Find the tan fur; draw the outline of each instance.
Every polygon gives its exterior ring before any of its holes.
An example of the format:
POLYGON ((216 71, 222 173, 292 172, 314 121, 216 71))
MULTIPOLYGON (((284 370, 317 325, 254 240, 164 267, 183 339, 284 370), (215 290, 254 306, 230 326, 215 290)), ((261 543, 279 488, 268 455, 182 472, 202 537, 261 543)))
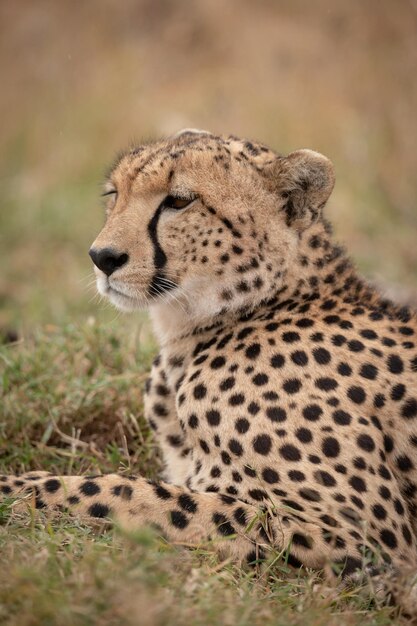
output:
POLYGON ((417 321, 414 314, 385 300, 358 277, 342 249, 335 245, 322 211, 334 184, 333 168, 328 158, 309 150, 299 150, 284 158, 258 143, 189 130, 168 139, 124 152, 112 170, 104 189, 115 192, 108 201, 106 223, 93 245, 93 257, 104 250, 121 263, 113 272, 96 268, 98 290, 121 310, 148 308, 162 349, 154 364, 145 395, 145 412, 165 459, 165 482, 154 486, 141 477, 130 481, 117 475, 92 479, 94 494, 84 493, 85 477, 59 477, 65 488, 45 477, 3 478, 6 495, 35 484, 38 506, 69 505, 90 518, 112 515, 130 526, 154 522, 170 540, 198 543, 219 535, 230 537, 221 549, 235 558, 254 560, 271 547, 286 552, 291 564, 320 568, 332 564, 347 576, 370 565, 389 562, 397 568, 414 567, 416 559, 417 450, 417 321), (167 196, 195 199, 179 210, 167 207, 167 196))

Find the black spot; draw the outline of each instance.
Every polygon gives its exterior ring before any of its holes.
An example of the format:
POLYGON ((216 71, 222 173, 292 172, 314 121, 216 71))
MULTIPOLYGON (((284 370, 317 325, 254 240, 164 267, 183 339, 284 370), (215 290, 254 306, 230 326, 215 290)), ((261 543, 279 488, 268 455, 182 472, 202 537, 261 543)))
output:
POLYGON ((239 507, 234 511, 233 516, 234 518, 237 523, 242 526, 246 526, 247 524, 247 520, 245 511, 242 507, 239 507))
POLYGON ((204 398, 206 396, 207 392, 207 388, 203 384, 199 384, 194 387, 193 394, 195 399, 200 400, 204 398))
POLYGON ((361 493, 361 492, 365 492, 367 490, 365 481, 361 478, 359 476, 353 475, 349 480, 349 484, 357 491, 361 493))
POLYGON ((311 549, 313 545, 313 541, 310 537, 306 537, 306 536, 300 533, 294 533, 292 537, 292 543, 295 545, 300 546, 306 549, 311 549))
POLYGON ((408 472, 414 468, 414 466, 411 460, 408 456, 404 455, 396 458, 396 463, 399 469, 404 472, 408 472))
POLYGON ((340 446, 337 440, 333 437, 327 437, 323 439, 322 446, 322 450, 325 456, 330 458, 334 458, 338 456, 340 452, 340 446))
POLYGON ((279 482, 279 476, 277 472, 273 469, 271 468, 264 468, 262 472, 262 478, 269 484, 273 484, 279 482))
POLYGON ((352 341, 348 341, 347 346, 350 351, 355 352, 359 352, 363 351, 365 347, 363 343, 359 341, 355 340, 350 340, 352 341))
POLYGON ((303 410, 303 416, 306 420, 311 421, 317 421, 323 413, 322 409, 319 405, 315 404, 310 404, 312 405, 307 405, 303 410))
POLYGON ((312 440, 312 434, 310 430, 306 428, 299 428, 295 433, 296 436, 300 442, 305 443, 310 443, 312 440))
POLYGON ((229 342, 232 338, 233 337, 233 333, 229 333, 225 335, 221 339, 216 346, 217 351, 218 350, 222 350, 229 342))
POLYGON ((235 503, 236 502, 236 498, 230 496, 225 494, 220 494, 220 496, 219 496, 223 504, 231 505, 235 503))
POLYGON ((237 406, 242 404, 245 402, 245 398, 243 394, 233 394, 229 399, 228 401, 231 406, 237 406))
POLYGON ((378 491, 379 494, 383 500, 390 500, 391 498, 391 493, 389 489, 385 485, 381 485, 378 491))
POLYGON ((362 569, 362 563, 359 559, 349 556, 344 559, 339 561, 335 561, 334 564, 336 574, 341 574, 342 578, 346 578, 352 575, 357 570, 362 569))
POLYGON ((160 485, 154 485, 154 490, 158 498, 165 500, 172 498, 171 494, 167 489, 160 485))
POLYGON ((211 477, 216 478, 221 476, 221 471, 219 467, 217 466, 213 466, 210 472, 211 477))
POLYGON ((219 386, 220 391, 227 391, 231 389, 235 386, 235 382, 236 382, 234 377, 230 376, 222 381, 219 386))
POLYGON ((300 336, 299 333, 290 331, 282 334, 282 338, 284 342, 289 343, 293 343, 300 340, 300 336))
POLYGON ((346 411, 340 410, 336 410, 333 414, 333 419, 337 425, 345 426, 350 425, 352 419, 350 415, 346 411))
POLYGON ((314 472, 314 476, 318 483, 327 487, 332 487, 336 485, 337 483, 335 479, 332 475, 327 472, 323 470, 317 470, 314 472))
POLYGON ((389 548, 394 549, 397 547, 397 540, 394 534, 391 530, 387 529, 383 529, 380 533, 380 538, 383 543, 389 547, 389 548))
POLYGON ((412 544, 412 536, 410 530, 407 525, 403 524, 401 527, 403 536, 407 544, 411 546, 412 544))
POLYGON ((98 503, 94 503, 89 507, 88 512, 90 516, 97 518, 104 518, 109 516, 110 510, 108 506, 98 503))
POLYGON ((397 355, 390 355, 387 360, 387 364, 389 371, 393 374, 400 374, 403 372, 404 368, 403 362, 401 358, 397 355))
POLYGON ((261 347, 259 343, 254 343, 247 347, 245 352, 245 356, 249 359, 253 360, 257 358, 259 356, 261 349, 261 347))
POLYGON ((196 429, 199 423, 198 417, 194 414, 191 414, 188 420, 188 423, 191 429, 196 429))
POLYGON ((129 485, 121 484, 114 487, 113 488, 113 494, 120 497, 125 500, 129 500, 132 498, 133 490, 131 486, 129 485))
POLYGON ((269 419, 274 422, 282 422, 286 420, 287 416, 286 412, 283 408, 277 407, 268 407, 266 410, 266 414, 269 419))
POLYGON ((292 360, 296 365, 303 366, 307 365, 308 361, 308 357, 306 353, 303 351, 296 351, 291 354, 291 358, 292 360))
POLYGON ((230 465, 231 463, 231 458, 229 454, 225 451, 222 451, 221 453, 221 457, 224 464, 226 465, 230 465))
POLYGON ((403 326, 398 329, 400 333, 406 336, 409 336, 414 334, 414 330, 413 329, 409 327, 403 326))
POLYGON ((206 441, 202 439, 200 439, 199 442, 201 448, 205 454, 209 454, 210 453, 210 449, 206 441))
POLYGON ((333 345, 340 347, 346 343, 346 337, 340 334, 337 334, 332 336, 332 341, 333 345))
POLYGON ((369 435, 365 434, 360 434, 357 438, 357 443, 360 448, 368 452, 371 452, 375 450, 375 444, 373 440, 369 435))
POLYGON ((153 406, 153 411, 155 414, 156 415, 160 417, 164 417, 168 416, 168 411, 165 405, 164 405, 160 403, 155 403, 153 406))
POLYGON ((335 389, 338 385, 337 381, 334 379, 326 377, 322 377, 324 378, 320 378, 316 379, 315 384, 320 390, 325 391, 330 391, 335 389))
POLYGON ((214 513, 212 517, 213 522, 217 527, 218 533, 224 536, 228 536, 236 534, 236 532, 233 526, 230 522, 226 517, 226 516, 220 513, 214 513))
POLYGON ((185 515, 181 511, 177 510, 172 510, 174 511, 170 511, 170 518, 172 525, 176 527, 176 528, 183 529, 187 527, 189 523, 189 522, 185 515))
POLYGON ((210 366, 213 369, 218 369, 224 366, 226 361, 225 362, 225 358, 221 356, 217 356, 219 357, 216 357, 211 361, 210 366))
POLYGON ((270 436, 266 434, 262 434, 257 436, 253 439, 253 447, 255 451, 260 454, 265 455, 269 454, 272 444, 270 436))
POLYGON ((84 495, 88 496, 92 496, 97 494, 101 492, 100 488, 95 482, 91 481, 86 481, 80 486, 80 490, 84 495))
POLYGON ((46 480, 44 484, 45 491, 49 493, 54 493, 60 489, 61 485, 60 480, 52 478, 47 480, 46 480))
POLYGON ((286 380, 283 384, 283 388, 284 390, 287 394, 292 395, 298 393, 301 388, 302 384, 300 380, 298 379, 288 379, 290 380, 286 380))
POLYGON ((240 418, 235 422, 235 427, 238 433, 243 434, 247 432, 250 426, 250 425, 249 421, 245 418, 240 418))
POLYGON ((320 493, 316 490, 309 488, 301 488, 298 493, 301 497, 306 500, 312 502, 317 502, 321 500, 322 499, 320 493))
POLYGON ((304 473, 300 471, 296 470, 291 470, 288 472, 288 476, 292 481, 297 482, 302 482, 304 481, 306 477, 304 473))
POLYGON ((352 373, 352 368, 346 363, 343 362, 339 364, 337 369, 339 374, 343 376, 350 376, 352 373))
POLYGON ((325 349, 320 347, 313 350, 313 356, 317 363, 321 365, 325 365, 329 363, 331 359, 331 356, 329 351, 325 349))
POLYGON ((365 459, 362 457, 355 457, 353 461, 353 465, 356 469, 365 470, 367 466, 366 463, 365 459))
POLYGON ((401 383, 396 385, 392 388, 390 396, 393 401, 400 401, 404 397, 406 390, 406 388, 404 384, 401 383))
POLYGON ((376 394, 374 398, 374 404, 375 408, 382 408, 385 404, 386 400, 384 395, 382 394, 376 394))
POLYGON ((401 414, 404 418, 409 419, 413 418, 417 416, 417 400, 414 398, 408 398, 402 406, 401 410, 401 414))
POLYGON ((231 452, 237 456, 242 456, 243 452, 243 448, 239 442, 235 439, 231 439, 229 442, 229 448, 231 452))
POLYGON ((275 354, 271 359, 271 366, 274 368, 280 368, 284 366, 285 360, 284 356, 280 354, 275 354))
POLYGON ((251 402, 248 406, 248 411, 251 415, 255 415, 260 411, 260 407, 257 403, 253 402, 251 402))
POLYGON ((183 493, 185 494, 181 494, 178 498, 178 503, 181 508, 185 511, 189 512, 190 513, 195 513, 197 510, 197 504, 189 494, 183 493))
POLYGON ((260 489, 250 489, 248 493, 249 496, 253 499, 257 501, 261 501, 267 498, 268 494, 264 491, 260 489))
POLYGON ((253 468, 248 465, 245 465, 244 468, 244 473, 248 476, 252 478, 256 477, 256 472, 253 468))
POLYGON ((252 382, 257 386, 262 386, 268 383, 268 379, 269 380, 267 375, 263 373, 258 373, 252 378, 252 382))
POLYGON ((377 376, 378 372, 377 368, 374 365, 370 364, 364 364, 361 368, 359 372, 360 376, 367 379, 371 380, 375 380, 377 376))
POLYGON ((297 447, 294 447, 296 446, 289 444, 285 444, 287 445, 282 446, 279 451, 281 456, 286 460, 288 461, 292 461, 296 462, 301 460, 301 454, 297 447))
POLYGON ((206 416, 208 423, 212 426, 218 426, 220 422, 221 418, 219 411, 215 410, 210 410, 206 412, 206 416))
POLYGON ((386 518, 387 514, 386 510, 383 506, 379 504, 376 504, 372 506, 372 511, 374 515, 378 520, 382 520, 386 518))
POLYGON ((351 401, 355 403, 356 404, 360 404, 364 403, 366 399, 366 395, 364 390, 362 387, 358 386, 353 386, 348 389, 347 395, 351 401))
POLYGON ((299 568, 303 567, 303 565, 300 560, 290 553, 288 553, 285 557, 285 559, 286 563, 292 567, 299 569, 299 568))
POLYGON ((390 453, 393 451, 394 447, 394 442, 392 438, 388 435, 384 435, 384 446, 385 452, 390 453))
POLYGON ((237 339, 240 341, 244 340, 244 339, 254 331, 254 328, 252 327, 244 327, 237 335, 237 339))
POLYGON ((296 322, 296 326, 300 328, 308 328, 314 325, 314 321, 308 318, 302 318, 296 322))

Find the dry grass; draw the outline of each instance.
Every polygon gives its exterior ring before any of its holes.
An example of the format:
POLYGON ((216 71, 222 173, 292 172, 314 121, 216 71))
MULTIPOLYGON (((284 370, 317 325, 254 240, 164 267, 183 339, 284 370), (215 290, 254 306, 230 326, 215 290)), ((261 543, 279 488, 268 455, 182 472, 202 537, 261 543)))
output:
MULTIPOLYGON (((79 4, 67 0, 5 1, 0 4, 1 137, 0 286, 0 336, 19 335, 19 343, 3 347, 0 356, 0 468, 5 471, 44 468, 62 472, 109 471, 130 467, 154 477, 160 464, 142 414, 141 388, 154 347, 144 318, 120 322, 117 313, 97 303, 87 252, 104 218, 97 199, 102 173, 116 150, 133 140, 192 126, 258 138, 284 152, 307 146, 324 152, 335 162, 338 182, 328 208, 338 235, 348 245, 361 268, 403 297, 416 299, 417 153, 417 6, 415 0, 350 1, 251 0, 92 0, 79 4)), ((176 624, 277 625, 394 624, 388 610, 378 610, 354 592, 351 596, 318 586, 310 576, 299 578, 276 565, 261 579, 219 563, 211 551, 190 553, 166 545, 148 532, 125 538, 116 530, 100 535, 67 518, 44 525, 41 520, 10 518, 8 507, 0 509, 0 623, 8 626, 176 624)))

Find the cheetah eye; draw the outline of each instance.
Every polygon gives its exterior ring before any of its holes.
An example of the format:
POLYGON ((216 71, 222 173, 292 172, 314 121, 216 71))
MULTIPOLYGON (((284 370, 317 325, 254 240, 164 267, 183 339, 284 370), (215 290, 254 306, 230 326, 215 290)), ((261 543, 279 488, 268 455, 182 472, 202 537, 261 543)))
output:
POLYGON ((116 189, 112 189, 112 190, 107 191, 101 194, 102 197, 110 196, 115 195, 115 196, 117 195, 117 191, 116 189))
POLYGON ((177 210, 183 209, 193 202, 196 198, 195 194, 186 198, 172 195, 168 195, 163 202, 164 208, 170 209, 177 210))

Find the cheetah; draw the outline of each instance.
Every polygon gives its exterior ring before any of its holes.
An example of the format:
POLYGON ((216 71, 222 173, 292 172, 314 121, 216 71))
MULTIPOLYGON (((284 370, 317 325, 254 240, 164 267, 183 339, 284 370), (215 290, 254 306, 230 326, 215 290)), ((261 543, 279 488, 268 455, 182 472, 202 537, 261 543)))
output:
POLYGON ((332 162, 319 153, 304 148, 283 157, 261 143, 187 129, 166 139, 129 149, 119 156, 104 185, 107 221, 89 251, 95 268, 98 291, 124 312, 147 308, 160 346, 145 390, 145 414, 164 459, 164 475, 160 482, 127 475, 57 476, 33 471, 20 477, 2 476, 0 482, 3 497, 30 493, 37 508, 65 507, 87 519, 112 518, 126 528, 155 525, 168 541, 196 546, 211 541, 223 556, 254 565, 266 558, 270 550, 280 553, 290 566, 327 569, 344 578, 379 564, 397 568, 415 567, 417 552, 417 315, 408 309, 385 299, 359 276, 343 248, 335 244, 323 208, 335 184, 332 162))

